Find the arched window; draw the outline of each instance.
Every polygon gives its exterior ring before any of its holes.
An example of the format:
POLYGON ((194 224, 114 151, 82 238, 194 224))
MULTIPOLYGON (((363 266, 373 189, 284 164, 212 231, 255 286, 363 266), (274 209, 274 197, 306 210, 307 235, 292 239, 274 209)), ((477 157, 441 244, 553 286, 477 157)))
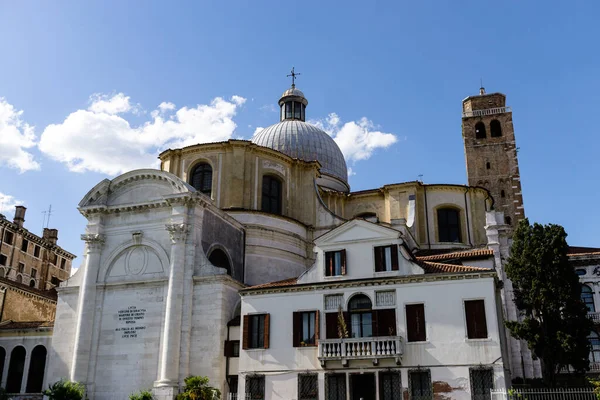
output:
POLYGON ((505 216, 505 224, 510 225, 512 224, 512 220, 510 216, 505 216))
POLYGON ((488 171, 491 167, 491 166, 490 162, 486 162, 486 169, 488 169, 488 171))
POLYGON ((581 298, 583 302, 584 302, 588 309, 588 312, 595 312, 594 295, 592 289, 587 285, 581 285, 581 298))
POLYGON ((593 363, 600 363, 600 339, 599 335, 595 332, 592 331, 588 337, 589 342, 591 347, 589 355, 589 361, 593 363))
POLYGON ((437 210, 437 217, 439 238, 439 242, 461 242, 460 211, 453 208, 442 208, 437 210))
POLYGON ((22 276, 20 275, 18 275, 16 279, 17 284, 18 283, 22 283, 22 276))
POLYGON ((4 372, 6 355, 6 350, 2 347, 0 345, 0 377, 2 377, 4 372))
POLYGON ((208 258, 213 265, 217 267, 226 269, 227 274, 231 275, 231 268, 229 260, 225 252, 220 249, 214 249, 210 254, 208 258))
POLYGON ((42 389, 46 363, 47 352, 46 348, 42 345, 38 345, 32 350, 26 389, 26 393, 41 393, 42 389))
POLYGON ((486 129, 484 123, 480 121, 475 126, 476 138, 479 139, 485 139, 486 137, 486 129))
POLYGON ((262 185, 262 205, 261 210, 267 212, 275 214, 282 214, 282 186, 281 181, 277 178, 273 176, 269 175, 264 175, 262 185))
POLYGON ((490 127, 491 137, 501 137, 502 135, 502 130, 501 125, 499 121, 494 119, 490 123, 490 127))
POLYGON ((371 301, 366 295, 358 294, 353 297, 349 302, 348 309, 350 313, 350 336, 354 338, 363 337, 373 337, 372 305, 371 301))
POLYGON ((36 283, 35 280, 31 279, 33 280, 30 280, 29 287, 34 288, 36 287, 36 283))
POLYGON ((503 190, 501 190, 501 195, 500 193, 501 197, 501 198, 505 198, 505 191, 503 190))
POLYGON ((195 189, 207 195, 207 196, 211 196, 212 186, 212 167, 207 163, 201 163, 194 167, 191 174, 190 183, 195 189))
POLYGON ((8 393, 20 393, 24 370, 26 351, 23 346, 17 346, 12 350, 9 365, 6 388, 5 388, 8 393))

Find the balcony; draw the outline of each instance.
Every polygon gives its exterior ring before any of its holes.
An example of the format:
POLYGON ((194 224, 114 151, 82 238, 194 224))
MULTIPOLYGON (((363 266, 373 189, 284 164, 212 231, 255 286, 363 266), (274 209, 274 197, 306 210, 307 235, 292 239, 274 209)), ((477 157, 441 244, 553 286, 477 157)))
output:
POLYGON ((511 107, 495 107, 497 108, 484 109, 467 111, 463 112, 462 116, 463 118, 479 116, 485 116, 489 115, 500 114, 508 112, 512 112, 511 107))
POLYGON ((594 323, 599 324, 600 324, 600 312, 588 312, 588 318, 590 318, 594 323))
POLYGON ((323 339, 319 341, 319 360, 324 368, 327 361, 332 361, 336 360, 340 361, 346 366, 349 360, 372 360, 373 365, 378 365, 379 359, 385 359, 390 358, 395 359, 396 364, 400 365, 401 358, 403 353, 402 342, 402 338, 398 336, 383 336, 379 337, 354 338, 332 339, 323 339))

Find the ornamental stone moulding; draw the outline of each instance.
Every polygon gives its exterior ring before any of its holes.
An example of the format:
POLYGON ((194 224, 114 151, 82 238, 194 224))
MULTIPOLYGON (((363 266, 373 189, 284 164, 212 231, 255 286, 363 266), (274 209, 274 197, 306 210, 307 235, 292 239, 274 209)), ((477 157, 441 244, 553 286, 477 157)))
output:
POLYGON ((105 240, 105 239, 104 235, 100 234, 82 234, 81 236, 81 240, 85 241, 87 245, 89 250, 97 250, 101 249, 104 244, 105 240))
POLYGON ((169 224, 165 225, 167 231, 169 232, 171 240, 173 244, 183 243, 187 237, 188 229, 189 225, 182 223, 177 224, 169 224))

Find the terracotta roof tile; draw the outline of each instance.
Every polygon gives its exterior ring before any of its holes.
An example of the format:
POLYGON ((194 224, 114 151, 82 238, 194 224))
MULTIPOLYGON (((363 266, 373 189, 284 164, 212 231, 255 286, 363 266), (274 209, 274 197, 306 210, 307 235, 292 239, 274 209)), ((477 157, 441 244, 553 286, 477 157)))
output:
POLYGON ((5 330, 28 329, 33 329, 45 327, 53 327, 54 323, 53 321, 39 321, 17 322, 10 320, 8 321, 3 321, 0 325, 0 330, 5 330))
POLYGON ((447 264, 428 261, 420 261, 419 264, 425 271, 425 273, 443 273, 474 272, 478 272, 493 271, 492 269, 479 267, 465 266, 461 265, 447 264))
POLYGON ((297 284, 297 279, 299 278, 295 277, 279 281, 266 283, 253 286, 246 288, 247 289, 252 289, 267 288, 276 287, 291 286, 297 284))
POLYGON ((441 254, 424 256, 417 256, 416 258, 421 261, 433 261, 437 260, 458 259, 466 259, 493 256, 493 249, 475 249, 473 250, 461 251, 441 254))

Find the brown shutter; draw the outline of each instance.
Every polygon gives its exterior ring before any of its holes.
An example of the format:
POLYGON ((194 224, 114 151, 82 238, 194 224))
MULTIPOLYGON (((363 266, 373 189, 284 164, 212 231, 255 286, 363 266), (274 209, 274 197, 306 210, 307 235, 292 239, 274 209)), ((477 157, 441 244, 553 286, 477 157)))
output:
POLYGON ((332 274, 332 259, 331 254, 330 252, 326 252, 325 255, 325 276, 331 276, 332 274))
POLYGON ((344 249, 342 250, 341 251, 341 259, 342 265, 341 272, 342 270, 342 275, 345 275, 346 273, 346 250, 344 249))
POLYGON ((265 349, 269 348, 270 334, 270 314, 265 314, 264 321, 264 347, 265 349))
POLYGON ((348 312, 343 312, 343 316, 345 321, 346 326, 348 335, 348 337, 352 337, 352 331, 350 321, 350 313, 348 312))
POLYGON ((372 318, 372 336, 381 336, 377 333, 379 333, 379 322, 378 320, 379 314, 378 310, 374 310, 371 312, 372 318))
POLYGON ((426 339, 425 323, 424 312, 424 304, 412 304, 406 306, 407 330, 407 339, 409 342, 420 341, 425 341, 426 339))
POLYGON ((376 311, 378 315, 377 314, 378 327, 377 336, 396 336, 396 322, 395 309, 383 309, 376 311))
POLYGON ((472 301, 465 301, 465 309, 467 325, 467 337, 471 339, 486 338, 488 337, 485 311, 485 304, 483 300, 474 300, 472 301))
POLYGON ((232 357, 233 355, 233 341, 225 341, 224 344, 224 356, 227 357, 232 357))
POLYGON ((317 345, 320 337, 320 311, 318 310, 316 310, 315 321, 315 345, 317 345))
POLYGON ((300 336, 302 328, 302 313, 300 312, 293 312, 293 347, 300 347, 300 336))
POLYGON ((397 271, 399 270, 398 253, 398 246, 396 245, 392 245, 391 248, 392 261, 391 259, 392 266, 392 270, 397 271))
POLYGON ((330 312, 331 313, 326 313, 326 339, 334 339, 338 338, 337 325, 337 319, 338 313, 330 312))
POLYGON ((374 248, 375 262, 375 272, 379 272, 383 271, 383 266, 382 253, 383 247, 376 247, 374 248))
POLYGON ((242 341, 242 348, 244 349, 248 349, 249 345, 249 316, 244 314, 243 318, 243 322, 242 341))

